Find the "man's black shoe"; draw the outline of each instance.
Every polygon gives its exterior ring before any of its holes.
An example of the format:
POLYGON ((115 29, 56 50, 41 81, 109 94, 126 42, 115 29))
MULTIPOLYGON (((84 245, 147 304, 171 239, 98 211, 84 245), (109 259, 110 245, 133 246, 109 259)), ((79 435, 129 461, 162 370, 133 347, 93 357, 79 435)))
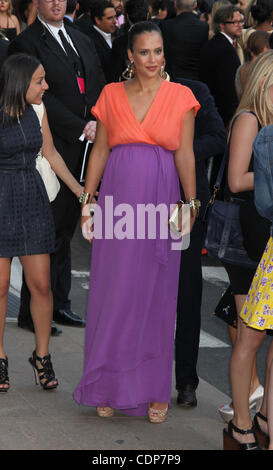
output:
POLYGON ((178 390, 177 403, 179 405, 185 407, 193 407, 197 406, 197 401, 195 389, 190 385, 185 385, 182 389, 178 390))
POLYGON ((56 323, 62 324, 68 326, 72 326, 85 327, 86 323, 85 321, 72 311, 60 309, 61 310, 54 310, 53 313, 53 318, 56 323))
MULTIPOLYGON (((22 328, 34 333, 34 326, 32 320, 28 320, 23 317, 19 315, 18 318, 18 327, 22 328)), ((63 331, 52 324, 51 329, 51 336, 59 336, 62 332, 63 331)))

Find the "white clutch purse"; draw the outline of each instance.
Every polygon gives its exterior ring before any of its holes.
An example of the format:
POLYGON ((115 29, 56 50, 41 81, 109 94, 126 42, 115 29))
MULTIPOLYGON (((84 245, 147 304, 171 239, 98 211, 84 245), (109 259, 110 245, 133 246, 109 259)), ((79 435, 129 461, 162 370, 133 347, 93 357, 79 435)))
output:
POLYGON ((52 202, 56 197, 60 189, 60 184, 58 179, 56 175, 52 169, 47 159, 39 152, 36 158, 36 168, 40 174, 46 189, 50 202, 52 202))
POLYGON ((180 200, 176 204, 169 218, 168 223, 170 230, 175 236, 179 238, 179 237, 184 236, 190 233, 190 205, 180 200))
MULTIPOLYGON (((58 179, 55 173, 52 169, 48 161, 42 154, 40 150, 36 158, 36 168, 39 172, 44 184, 50 201, 51 203, 55 199, 60 189, 60 184, 58 179)), ((43 103, 40 105, 32 105, 34 110, 36 113, 39 120, 41 126, 44 109, 43 107, 43 103)))

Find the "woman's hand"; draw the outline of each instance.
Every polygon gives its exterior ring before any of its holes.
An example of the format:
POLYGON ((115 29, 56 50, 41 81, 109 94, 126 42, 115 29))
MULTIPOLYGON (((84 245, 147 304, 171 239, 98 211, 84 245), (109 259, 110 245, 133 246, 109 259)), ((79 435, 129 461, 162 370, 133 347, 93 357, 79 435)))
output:
POLYGON ((91 243, 93 238, 93 217, 94 217, 91 213, 91 209, 92 205, 90 204, 86 204, 82 206, 82 207, 81 228, 83 237, 91 243))
POLYGON ((75 185, 75 190, 73 190, 73 192, 77 198, 78 199, 79 199, 81 195, 84 190, 84 187, 82 186, 78 183, 79 184, 75 185))
POLYGON ((85 239, 88 240, 89 243, 91 243, 93 238, 93 227, 92 220, 91 216, 82 216, 81 220, 81 224, 82 234, 85 239))
POLYGON ((96 134, 97 121, 89 121, 86 125, 84 129, 83 130, 83 134, 85 135, 86 139, 92 142, 94 142, 96 134))

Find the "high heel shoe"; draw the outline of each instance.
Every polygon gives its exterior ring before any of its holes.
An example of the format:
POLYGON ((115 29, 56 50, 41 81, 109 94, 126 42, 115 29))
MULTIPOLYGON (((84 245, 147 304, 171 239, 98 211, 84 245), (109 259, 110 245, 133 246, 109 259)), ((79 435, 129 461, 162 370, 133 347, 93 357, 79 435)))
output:
POLYGON ((98 416, 103 417, 113 417, 114 415, 115 410, 113 408, 109 407, 97 407, 96 409, 98 416))
POLYGON ((58 380, 56 379, 55 375, 51 361, 51 356, 47 355, 41 358, 37 355, 35 350, 32 355, 29 359, 29 361, 33 368, 36 384, 36 385, 40 384, 44 390, 51 390, 57 388, 58 384, 58 380), (38 361, 42 366, 40 369, 37 365, 38 361), (52 381, 54 383, 49 385, 52 381))
POLYGON ((268 449, 269 443, 269 435, 263 431, 262 430, 260 426, 257 418, 259 418, 265 422, 267 423, 267 418, 259 412, 254 416, 254 420, 253 420, 255 432, 257 436, 257 440, 258 440, 260 446, 264 449, 268 449))
POLYGON ((228 424, 228 429, 223 429, 223 449, 226 450, 261 450, 256 437, 255 433, 254 426, 250 429, 246 430, 241 429, 236 427, 231 419, 228 424), (233 435, 233 430, 241 435, 253 434, 255 441, 251 442, 242 443, 236 439, 233 435))
POLYGON ((165 422, 167 418, 168 410, 168 406, 164 409, 157 409, 149 407, 148 412, 148 417, 150 422, 156 424, 165 422))
MULTIPOLYGON (((256 406, 256 411, 257 413, 260 409, 262 403, 264 392, 264 387, 261 385, 259 385, 249 398, 249 410, 256 406)), ((234 410, 230 405, 226 404, 219 407, 218 410, 223 420, 227 423, 233 418, 234 414, 234 410)))
POLYGON ((8 358, 0 358, 0 385, 6 385, 6 387, 0 387, 0 392, 7 392, 9 388, 9 384, 8 367, 8 358))

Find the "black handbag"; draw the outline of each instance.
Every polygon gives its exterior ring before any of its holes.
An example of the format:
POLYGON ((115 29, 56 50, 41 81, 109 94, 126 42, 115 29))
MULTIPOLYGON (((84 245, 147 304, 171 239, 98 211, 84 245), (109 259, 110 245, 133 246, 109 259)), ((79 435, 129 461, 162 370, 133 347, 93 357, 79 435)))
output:
POLYGON ((214 315, 224 321, 229 325, 235 328, 237 328, 237 318, 238 316, 235 302, 234 297, 231 286, 229 285, 228 287, 215 308, 214 315))
POLYGON ((223 262, 252 269, 257 267, 257 262, 249 257, 244 245, 244 241, 240 219, 240 205, 245 201, 232 197, 230 201, 216 200, 217 193, 220 188, 229 153, 229 145, 227 145, 214 187, 214 192, 207 206, 204 217, 208 216, 207 225, 207 229, 205 241, 205 247, 210 255, 223 262))

